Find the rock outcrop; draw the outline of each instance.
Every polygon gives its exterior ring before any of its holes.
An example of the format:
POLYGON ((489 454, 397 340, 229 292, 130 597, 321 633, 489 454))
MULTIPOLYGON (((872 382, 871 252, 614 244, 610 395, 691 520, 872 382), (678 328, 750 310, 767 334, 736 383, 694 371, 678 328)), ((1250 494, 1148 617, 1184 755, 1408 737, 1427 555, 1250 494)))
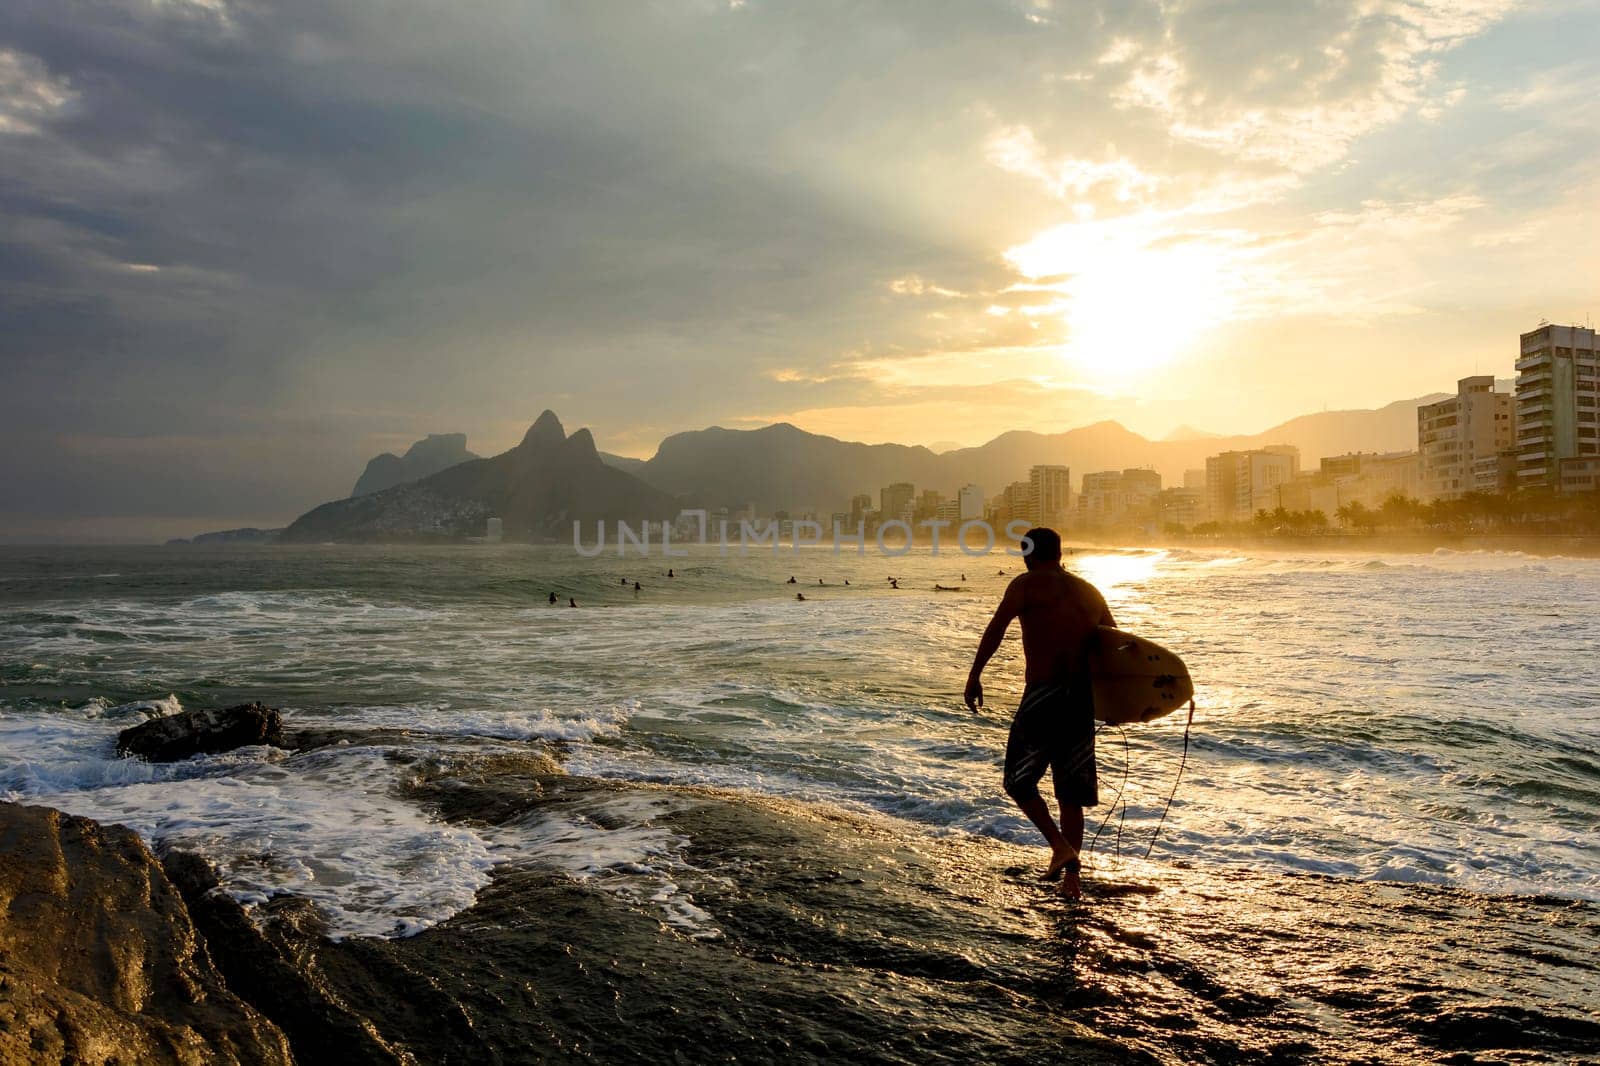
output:
POLYGON ((163 858, 166 873, 188 904, 189 911, 229 987, 279 1024, 299 1057, 304 1062, 335 1062, 345 1066, 413 1066, 419 1060, 388 1042, 371 1022, 350 1008, 330 987, 321 967, 321 951, 330 944, 322 938, 323 924, 313 905, 291 897, 279 897, 262 905, 268 918, 258 925, 229 897, 218 890, 219 882, 212 866, 200 857, 175 850, 163 858))
POLYGON ((44 809, 0 802, 0 1066, 67 1064, 86 1066, 139 1063, 287 1065, 293 1061, 284 1032, 227 988, 196 931, 183 901, 152 854, 132 831, 44 809))
POLYGON ((466 448, 466 435, 462 433, 432 434, 412 444, 403 457, 386 452, 371 459, 352 490, 351 498, 368 495, 431 476, 458 464, 481 458, 466 448))
POLYGON ((172 762, 203 753, 212 754, 252 745, 284 746, 281 716, 277 710, 252 702, 224 709, 200 709, 154 719, 124 730, 118 735, 117 750, 119 755, 140 757, 152 762, 172 762))

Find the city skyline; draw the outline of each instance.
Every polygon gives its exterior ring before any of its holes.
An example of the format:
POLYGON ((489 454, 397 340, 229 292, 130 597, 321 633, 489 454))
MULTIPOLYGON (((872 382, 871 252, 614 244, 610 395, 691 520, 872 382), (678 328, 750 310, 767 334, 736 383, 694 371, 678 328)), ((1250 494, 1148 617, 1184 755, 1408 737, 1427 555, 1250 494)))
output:
POLYGON ((1308 411, 1362 409, 1437 391, 1471 371, 1510 374, 1515 338, 1539 321, 1584 322, 1596 308, 1594 57, 1552 52, 1551 42, 1591 39, 1600 17, 1587 5, 1500 0, 1282 5, 1008 3, 793 9, 759 2, 671 3, 617 13, 533 4, 478 4, 466 10, 195 0, 149 5, 102 1, 77 8, 27 1, 0 11, 0 157, 9 179, 4 240, 0 489, 15 503, 4 535, 65 535, 292 512, 370 457, 433 432, 466 432, 488 453, 513 445, 535 410, 556 406, 618 454, 640 456, 673 431, 786 422, 846 440, 975 445, 1013 428, 1046 432, 1112 419, 1152 439, 1189 424, 1211 432, 1253 432, 1308 411))

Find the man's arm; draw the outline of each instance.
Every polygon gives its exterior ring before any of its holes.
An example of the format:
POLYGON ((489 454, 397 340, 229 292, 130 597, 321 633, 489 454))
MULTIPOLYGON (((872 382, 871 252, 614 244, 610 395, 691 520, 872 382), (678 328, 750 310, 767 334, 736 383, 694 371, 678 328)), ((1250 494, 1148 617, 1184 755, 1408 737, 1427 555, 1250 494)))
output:
POLYGON ((1010 584, 980 640, 969 675, 964 696, 964 700, 969 710, 976 711, 983 706, 983 691, 981 683, 981 673, 1000 645, 1010 624, 1021 612, 1022 596, 1019 577, 1010 584))

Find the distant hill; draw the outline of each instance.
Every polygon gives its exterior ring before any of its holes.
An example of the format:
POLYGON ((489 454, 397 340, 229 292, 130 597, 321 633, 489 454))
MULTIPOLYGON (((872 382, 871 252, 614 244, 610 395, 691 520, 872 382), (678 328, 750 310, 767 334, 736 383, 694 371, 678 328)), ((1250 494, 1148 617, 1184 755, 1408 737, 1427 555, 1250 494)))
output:
POLYGON ((638 458, 617 455, 605 452, 599 452, 600 456, 603 462, 612 467, 633 474, 638 475, 645 465, 646 461, 638 458))
POLYGON ((752 503, 760 514, 786 508, 840 509, 853 493, 877 491, 885 483, 908 480, 924 486, 940 483, 944 470, 940 457, 925 447, 893 444, 867 445, 806 432, 790 424, 781 423, 754 430, 732 430, 719 427, 670 435, 638 472, 642 479, 662 490, 707 506, 738 508, 752 503))
POLYGON ((1188 425, 1181 425, 1161 439, 1168 441, 1182 441, 1216 439, 1222 437, 1222 434, 1204 431, 1188 425))
POLYGON ((462 433, 431 434, 412 444, 403 457, 386 452, 371 459, 351 492, 351 498, 372 494, 408 482, 422 479, 461 463, 480 458, 466 448, 466 435, 462 433))
POLYGON ((273 542, 284 531, 280 528, 276 529, 264 529, 253 527, 242 527, 233 529, 203 533, 191 538, 172 538, 167 541, 167 545, 265 544, 273 542))
POLYGON ((469 460, 432 475, 366 495, 326 503, 304 514, 281 533, 282 542, 368 541, 450 539, 484 535, 488 517, 501 518, 504 536, 512 541, 572 537, 572 521, 669 519, 678 513, 678 501, 629 474, 603 463, 587 428, 567 436, 555 413, 545 410, 517 446, 493 458, 469 460))
POLYGON ((976 483, 991 497, 1013 481, 1025 479, 1034 464, 1069 465, 1075 486, 1087 472, 1134 467, 1156 468, 1167 484, 1180 484, 1184 470, 1203 467, 1206 457, 1225 451, 1288 443, 1300 449, 1303 467, 1314 468, 1322 457, 1357 451, 1402 451, 1416 448, 1416 406, 1442 397, 1439 393, 1370 410, 1331 411, 1301 416, 1254 435, 1212 436, 1191 430, 1162 441, 1152 441, 1110 420, 1054 434, 1012 430, 980 446, 937 454, 926 447, 891 444, 868 445, 810 433, 785 422, 755 430, 732 430, 719 427, 670 435, 649 461, 626 460, 627 468, 654 487, 697 505, 736 508, 752 504, 760 514, 779 509, 829 511, 844 509, 853 493, 870 493, 876 505, 879 488, 895 480, 952 494, 964 483, 976 483))

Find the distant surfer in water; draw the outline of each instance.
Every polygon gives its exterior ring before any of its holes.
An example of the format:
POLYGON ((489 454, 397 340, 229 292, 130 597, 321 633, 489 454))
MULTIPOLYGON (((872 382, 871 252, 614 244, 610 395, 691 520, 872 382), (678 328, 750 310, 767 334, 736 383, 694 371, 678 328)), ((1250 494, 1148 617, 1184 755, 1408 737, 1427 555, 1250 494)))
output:
POLYGON ((1103 596, 1092 584, 1062 569, 1060 536, 1050 528, 1033 528, 1022 538, 1027 570, 1012 580, 981 638, 963 695, 970 711, 983 707, 982 671, 1000 645, 1012 619, 1021 619, 1026 688, 1011 727, 1005 756, 1004 789, 1049 841, 1053 854, 1044 878, 1061 877, 1059 893, 1070 898, 1079 898, 1084 808, 1098 805, 1092 691, 1087 670, 1087 650, 1097 625, 1115 626, 1103 596), (1062 819, 1059 828, 1037 786, 1049 766, 1062 819))
POLYGON ((556 605, 558 601, 556 593, 553 590, 549 595, 548 601, 550 605, 556 605))

